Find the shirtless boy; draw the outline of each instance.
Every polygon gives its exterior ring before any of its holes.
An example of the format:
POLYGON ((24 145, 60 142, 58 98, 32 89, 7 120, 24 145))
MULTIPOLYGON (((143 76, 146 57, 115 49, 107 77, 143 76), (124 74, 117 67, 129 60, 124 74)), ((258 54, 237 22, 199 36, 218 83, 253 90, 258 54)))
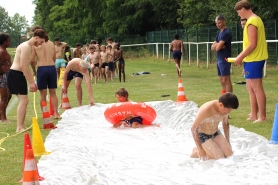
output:
MULTIPOLYGON (((33 46, 33 50, 31 60, 31 65, 34 66, 35 64, 34 59, 36 55, 37 59, 37 82, 38 88, 40 92, 41 102, 46 101, 47 91, 47 89, 49 89, 49 93, 52 100, 52 104, 54 112, 54 119, 58 119, 59 118, 58 109, 58 99, 56 94, 57 84, 57 75, 56 71, 55 66, 56 53, 54 44, 52 41, 48 40, 48 41, 37 47, 33 46)), ((34 71, 35 67, 33 67, 34 71)))
POLYGON ((181 74, 180 63, 182 55, 186 54, 185 53, 184 45, 182 40, 179 40, 179 35, 177 34, 174 35, 174 40, 171 42, 170 47, 170 51, 173 52, 173 56, 174 60, 177 70, 178 75, 180 78, 181 74))
POLYGON ((98 73, 100 65, 99 63, 100 61, 100 53, 95 51, 96 48, 94 46, 90 46, 90 50, 91 52, 89 56, 88 57, 88 61, 91 67, 91 70, 93 75, 95 79, 95 84, 97 83, 98 77, 98 73))
POLYGON ((33 46, 38 46, 48 40, 48 37, 45 31, 41 29, 36 29, 34 32, 33 37, 29 40, 21 44, 17 47, 15 56, 11 67, 7 74, 7 81, 9 90, 11 94, 17 95, 19 102, 17 110, 17 127, 16 131, 19 132, 26 130, 24 124, 25 119, 28 102, 28 95, 27 97, 28 89, 29 85, 29 92, 37 92, 37 86, 34 79, 30 69, 29 64, 31 56, 33 46), (28 82, 28 87, 27 84, 26 79, 28 82))
POLYGON ((193 153, 191 155, 192 158, 197 158, 198 156, 201 160, 216 159, 225 158, 230 156, 233 154, 230 143, 229 131, 228 114, 234 109, 238 109, 239 103, 237 97, 232 93, 228 92, 220 96, 219 100, 213 100, 206 103, 201 106, 198 112, 195 120, 191 129, 192 135, 197 147, 193 149, 193 153), (222 122, 225 138, 220 131, 218 127, 220 122, 222 122))
POLYGON ((112 51, 112 46, 110 45, 107 46, 107 52, 106 50, 108 57, 108 78, 111 80, 113 80, 114 62, 114 54, 115 54, 113 50, 112 51))
POLYGON ((85 61, 79 58, 73 58, 68 64, 65 70, 63 79, 62 94, 67 92, 68 87, 72 79, 75 77, 75 85, 77 92, 77 96, 78 106, 82 106, 82 87, 81 85, 83 77, 84 76, 86 84, 87 84, 88 92, 90 101, 90 105, 94 105, 94 102, 92 92, 91 80, 89 74, 88 70, 89 64, 85 61))
POLYGON ((120 48, 120 44, 118 43, 116 44, 115 57, 115 61, 118 62, 118 67, 119 73, 118 71, 119 78, 120 83, 121 81, 121 74, 123 74, 123 82, 125 82, 125 61, 123 57, 122 49, 120 48))
POLYGON ((11 42, 11 38, 8 34, 4 33, 0 33, 0 99, 0 121, 5 122, 10 122, 7 120, 6 113, 6 109, 11 98, 11 95, 8 89, 7 84, 7 79, 6 74, 10 68, 11 66, 11 58, 9 54, 6 49, 7 48, 9 47, 11 42))
POLYGON ((82 54, 81 49, 82 45, 79 43, 76 44, 76 49, 75 49, 73 54, 73 58, 81 58, 82 54))
POLYGON ((103 77, 104 75, 105 82, 107 82, 108 78, 108 53, 106 51, 106 47, 107 46, 103 45, 101 47, 100 57, 101 55, 101 73, 103 77))
POLYGON ((56 37, 54 40, 55 44, 56 55, 56 59, 55 64, 58 80, 60 76, 60 68, 65 68, 66 64, 66 60, 65 62, 63 52, 64 48, 68 45, 67 44, 66 42, 61 42, 59 38, 56 37))

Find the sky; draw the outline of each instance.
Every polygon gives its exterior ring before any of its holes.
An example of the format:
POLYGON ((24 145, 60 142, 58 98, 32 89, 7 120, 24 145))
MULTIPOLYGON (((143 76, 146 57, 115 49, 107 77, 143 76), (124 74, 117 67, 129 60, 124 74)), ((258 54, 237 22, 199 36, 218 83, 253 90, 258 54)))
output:
POLYGON ((1 6, 8 12, 9 16, 14 16, 15 13, 19 13, 20 16, 25 16, 25 17, 27 20, 29 25, 31 25, 32 20, 34 15, 35 5, 33 4, 32 3, 33 0, 0 0, 0 6, 1 6))

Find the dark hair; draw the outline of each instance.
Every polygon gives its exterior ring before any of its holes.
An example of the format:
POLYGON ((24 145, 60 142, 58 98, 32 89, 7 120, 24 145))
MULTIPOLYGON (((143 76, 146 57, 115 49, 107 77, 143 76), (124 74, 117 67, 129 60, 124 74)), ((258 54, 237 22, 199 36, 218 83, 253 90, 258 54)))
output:
POLYGON ((60 41, 60 40, 57 36, 56 38, 55 36, 54 41, 60 41))
POLYGON ((220 20, 225 20, 224 16, 222 15, 218 15, 215 20, 215 21, 220 20))
POLYGON ((33 32, 38 29, 40 29, 44 30, 41 26, 37 25, 31 28, 32 33, 33 32))
POLYGON ((246 0, 242 0, 238 2, 237 2, 234 8, 234 10, 236 10, 237 11, 243 9, 241 8, 245 8, 247 10, 251 9, 251 4, 246 0))
POLYGON ((41 38, 44 38, 46 43, 48 40, 48 36, 44 30, 42 29, 36 29, 34 32, 34 36, 33 34, 34 37, 37 36, 41 38))
POLYGON ((111 45, 107 45, 107 48, 112 48, 112 46, 111 45))
POLYGON ((224 94, 219 97, 219 102, 220 102, 225 106, 223 107, 228 108, 237 109, 239 107, 239 103, 238 99, 236 95, 230 92, 228 92, 224 94))
POLYGON ((100 38, 98 38, 97 42, 100 46, 102 42, 102 39, 100 38))
POLYGON ((9 37, 10 39, 10 35, 6 33, 0 33, 0 45, 3 45, 5 41, 6 42, 8 39, 9 37))
POLYGON ((96 40, 91 40, 91 44, 96 44, 96 40))
POLYGON ((95 46, 90 46, 89 49, 94 49, 95 50, 96 49, 95 46))
POLYGON ((66 46, 65 49, 65 51, 70 51, 70 47, 68 46, 66 46))
POLYGON ((174 34, 174 39, 178 39, 177 40, 179 39, 179 35, 178 34, 174 34))
POLYGON ((107 40, 108 41, 113 41, 112 37, 108 37, 107 40))
POLYGON ((79 42, 78 44, 77 42, 76 47, 81 46, 82 46, 79 42))
POLYGON ((128 98, 128 91, 124 88, 119 88, 115 93, 115 95, 123 96, 124 97, 128 98))

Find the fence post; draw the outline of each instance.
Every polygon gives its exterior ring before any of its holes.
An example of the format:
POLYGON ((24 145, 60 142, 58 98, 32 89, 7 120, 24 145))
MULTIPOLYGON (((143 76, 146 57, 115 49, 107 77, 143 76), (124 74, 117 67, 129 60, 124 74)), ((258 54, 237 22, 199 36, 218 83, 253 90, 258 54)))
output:
MULTIPOLYGON (((278 39, 277 32, 277 22, 275 18, 274 22, 275 36, 275 40, 277 40, 278 39)), ((277 65, 278 63, 278 44, 276 41, 276 51, 277 65)))
POLYGON ((156 43, 156 50, 157 58, 159 58, 158 51, 158 43, 156 43))

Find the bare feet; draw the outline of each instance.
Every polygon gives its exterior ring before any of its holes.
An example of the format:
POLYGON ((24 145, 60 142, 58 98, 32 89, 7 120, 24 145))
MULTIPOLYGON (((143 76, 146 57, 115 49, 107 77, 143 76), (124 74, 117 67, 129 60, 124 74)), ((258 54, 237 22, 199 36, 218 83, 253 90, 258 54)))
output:
POLYGON ((59 114, 56 114, 52 117, 55 119, 60 119, 61 118, 59 114))
POLYGON ((18 132, 16 133, 22 132, 26 130, 25 128, 17 128, 16 132, 18 132))
POLYGON ((1 120, 0 122, 5 123, 9 123, 11 122, 7 119, 3 119, 5 120, 1 120))
POLYGON ((258 119, 253 122, 253 123, 257 123, 262 122, 267 120, 265 119, 258 118, 258 119))
POLYGON ((248 118, 246 119, 249 120, 254 121, 258 119, 255 117, 251 117, 251 116, 248 118))

